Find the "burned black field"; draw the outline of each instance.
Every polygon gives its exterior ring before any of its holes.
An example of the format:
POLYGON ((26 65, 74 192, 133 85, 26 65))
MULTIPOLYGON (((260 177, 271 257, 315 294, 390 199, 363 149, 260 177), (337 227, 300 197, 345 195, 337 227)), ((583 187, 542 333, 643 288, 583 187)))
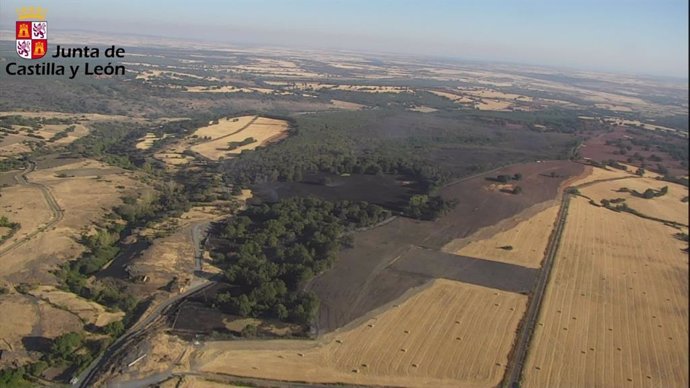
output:
POLYGON ((251 188, 257 200, 252 203, 265 202, 274 202, 293 197, 304 197, 311 196, 330 201, 346 200, 351 201, 365 201, 395 211, 401 211, 407 204, 412 195, 422 193, 422 189, 415 182, 407 181, 402 176, 384 175, 372 175, 358 174, 350 175, 314 174, 306 177, 302 182, 270 182, 258 184, 251 188))

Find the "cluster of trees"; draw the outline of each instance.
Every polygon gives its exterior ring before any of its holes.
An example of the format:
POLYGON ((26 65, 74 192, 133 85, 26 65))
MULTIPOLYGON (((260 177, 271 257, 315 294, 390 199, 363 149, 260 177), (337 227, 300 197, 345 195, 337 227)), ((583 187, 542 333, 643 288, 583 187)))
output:
POLYGON ((423 194, 413 195, 410 199, 408 205, 403 209, 403 214, 408 217, 425 220, 432 220, 447 212, 456 205, 456 201, 447 201, 439 196, 431 196, 423 194))
POLYGON ((241 141, 232 141, 228 143, 227 151, 231 151, 245 145, 246 145, 254 143, 258 140, 252 137, 248 137, 241 141))
POLYGON ((660 197, 667 194, 668 192, 668 186, 663 186, 661 189, 657 190, 650 188, 646 189, 643 193, 637 192, 639 191, 633 190, 632 189, 631 194, 637 197, 648 199, 651 199, 656 197, 660 197))
POLYGON ((318 307, 318 300, 314 294, 302 291, 302 287, 317 274, 330 267, 335 259, 338 251, 343 244, 352 244, 347 231, 376 224, 391 216, 389 212, 378 206, 362 202, 332 202, 311 198, 292 198, 268 205, 257 206, 244 210, 225 224, 219 236, 223 242, 214 252, 216 263, 223 269, 226 280, 235 287, 229 292, 218 294, 215 303, 226 312, 243 316, 270 317, 301 324, 309 324, 318 307))
POLYGON ((18 231, 21 226, 20 223, 10 221, 6 216, 0 216, 0 227, 4 227, 10 229, 8 233, 0 234, 0 243, 2 243, 10 238, 18 231))
POLYGON ((18 170, 24 168, 25 162, 23 159, 17 158, 8 158, 0 160, 0 172, 4 172, 14 170, 18 170))
POLYGON ((72 125, 70 125, 63 130, 57 133, 47 140, 49 142, 54 142, 60 139, 67 137, 70 133, 75 131, 76 130, 76 126, 72 125))
POLYGON ((305 175, 321 172, 332 174, 392 174, 404 176, 408 179, 416 181, 425 189, 429 191, 440 187, 449 177, 436 167, 418 160, 373 153, 359 156, 334 153, 325 153, 316 149, 297 153, 287 152, 283 153, 271 151, 270 147, 243 154, 227 163, 227 176, 232 183, 238 186, 247 186, 254 183, 276 181, 302 181, 305 175))

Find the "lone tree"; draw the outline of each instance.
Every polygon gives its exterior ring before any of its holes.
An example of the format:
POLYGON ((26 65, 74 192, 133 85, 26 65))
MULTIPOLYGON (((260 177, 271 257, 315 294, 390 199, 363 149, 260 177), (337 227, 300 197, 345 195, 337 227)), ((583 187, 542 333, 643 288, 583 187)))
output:
POLYGON ((515 186, 512 191, 512 194, 520 194, 522 192, 522 188, 519 186, 515 186))

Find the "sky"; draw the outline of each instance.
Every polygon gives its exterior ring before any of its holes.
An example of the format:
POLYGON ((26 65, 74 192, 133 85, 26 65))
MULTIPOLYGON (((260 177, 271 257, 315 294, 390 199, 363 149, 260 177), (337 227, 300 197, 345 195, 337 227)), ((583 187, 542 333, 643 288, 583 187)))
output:
POLYGON ((13 29, 17 8, 23 6, 41 6, 46 8, 51 37, 61 31, 82 30, 111 33, 121 32, 233 44, 247 44, 421 55, 461 59, 542 65, 581 69, 688 78, 688 1, 672 0, 410 0, 128 0, 111 1, 90 0, 0 0, 0 30, 13 29))

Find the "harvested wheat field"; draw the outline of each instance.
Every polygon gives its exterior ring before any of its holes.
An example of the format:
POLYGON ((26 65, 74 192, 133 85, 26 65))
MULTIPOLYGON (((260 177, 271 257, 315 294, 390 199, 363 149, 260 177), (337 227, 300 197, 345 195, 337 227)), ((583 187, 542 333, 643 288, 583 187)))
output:
POLYGON ((627 206, 645 215, 665 220, 677 222, 688 226, 688 203, 680 200, 688 195, 688 188, 681 185, 649 178, 632 178, 619 180, 598 183, 594 185, 580 189, 581 193, 591 198, 598 203, 603 199, 615 199, 622 198, 627 206), (622 187, 642 193, 649 188, 658 190, 665 186, 669 188, 667 194, 657 197, 647 199, 636 196, 628 192, 618 192, 622 187))
POLYGON ((226 129, 221 136, 219 133, 219 129, 214 125, 197 130, 195 134, 201 136, 210 136, 212 140, 192 146, 191 150, 198 153, 207 158, 213 160, 218 160, 222 157, 226 157, 238 154, 246 150, 252 150, 258 147, 284 138, 287 134, 288 125, 286 121, 259 117, 253 117, 249 122, 233 131, 226 129), (242 142, 251 137, 254 141, 234 148, 229 147, 229 143, 234 142, 242 142))
POLYGON ((676 229, 626 213, 617 213, 590 205, 586 199, 574 198, 570 203, 568 217, 525 366, 522 387, 680 387, 688 385, 688 257, 681 249, 687 245, 673 237, 676 229))
POLYGON ((448 280, 435 280, 418 292, 397 305, 382 308, 377 315, 371 315, 345 328, 327 335, 317 342, 288 340, 272 341, 210 342, 192 356, 191 363, 197 371, 222 373, 240 376, 317 383, 336 383, 377 385, 455 387, 496 386, 502 379, 516 329, 526 306, 526 296, 448 280))
POLYGON ((193 135, 203 138, 209 137, 212 140, 229 135, 242 129, 249 125, 258 116, 242 116, 240 117, 226 118, 218 120, 218 123, 213 124, 209 123, 209 125, 196 130, 193 135))
POLYGON ((518 224, 483 239, 482 229, 470 238, 469 244, 452 253, 459 255, 481 258, 490 260, 515 264, 531 268, 539 268, 541 264, 551 231, 554 225, 559 207, 558 203, 552 205, 530 216, 524 216, 520 214, 510 221, 518 224))

